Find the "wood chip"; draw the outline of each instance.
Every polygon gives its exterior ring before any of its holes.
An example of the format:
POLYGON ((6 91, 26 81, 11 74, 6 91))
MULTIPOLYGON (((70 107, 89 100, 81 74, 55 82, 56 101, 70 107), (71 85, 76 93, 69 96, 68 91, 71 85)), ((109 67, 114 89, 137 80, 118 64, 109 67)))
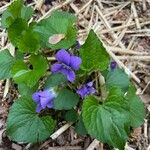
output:
POLYGON ((63 146, 61 147, 49 147, 48 150, 83 150, 81 146, 63 146))
POLYGON ((22 147, 20 145, 13 143, 12 146, 13 149, 16 150, 22 150, 22 147))

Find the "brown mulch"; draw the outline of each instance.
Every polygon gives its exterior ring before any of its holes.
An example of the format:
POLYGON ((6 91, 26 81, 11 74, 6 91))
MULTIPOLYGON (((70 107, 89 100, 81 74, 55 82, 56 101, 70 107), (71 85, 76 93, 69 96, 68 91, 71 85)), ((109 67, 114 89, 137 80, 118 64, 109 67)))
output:
MULTIPOLYGON (((77 26, 79 30, 78 38, 81 43, 85 40, 90 29, 92 28, 102 40, 106 46, 107 49, 115 54, 115 56, 110 56, 114 59, 118 60, 118 64, 124 69, 128 68, 130 72, 127 72, 131 77, 137 88, 137 93, 141 98, 144 103, 147 110, 147 115, 145 119, 145 123, 141 127, 134 129, 128 141, 128 146, 127 150, 131 148, 135 150, 150 150, 150 1, 148 0, 81 0, 74 0, 74 1, 58 9, 66 10, 74 13, 78 17, 78 21, 77 26), (124 62, 122 66, 120 62, 124 62), (133 73, 136 77, 131 74, 133 73), (138 79, 140 82, 139 84, 138 79)), ((9 108, 12 104, 14 99, 17 95, 16 89, 15 85, 11 84, 6 84, 6 81, 0 81, 0 146, 0 150, 21 150, 25 149, 26 145, 22 144, 15 143, 9 140, 5 133, 6 121, 9 108)), ((88 136, 78 136, 75 132, 73 127, 71 127, 63 133, 55 140, 48 139, 46 142, 33 145, 29 148, 35 150, 39 149, 46 150, 82 150, 87 148, 91 144, 94 139, 92 139, 88 136)), ((64 0, 26 0, 25 3, 32 5, 35 11, 34 19, 37 19, 41 17, 48 11, 55 7, 61 6, 64 0)), ((5 7, 10 1, 8 0, 0 0, 0 15, 4 11, 5 7)), ((0 48, 4 48, 7 44, 7 37, 0 36, 0 48)), ((103 145, 99 144, 96 149, 103 150, 110 150, 113 149, 106 144, 103 145)), ((4 32, 0 26, 0 34, 4 32)))

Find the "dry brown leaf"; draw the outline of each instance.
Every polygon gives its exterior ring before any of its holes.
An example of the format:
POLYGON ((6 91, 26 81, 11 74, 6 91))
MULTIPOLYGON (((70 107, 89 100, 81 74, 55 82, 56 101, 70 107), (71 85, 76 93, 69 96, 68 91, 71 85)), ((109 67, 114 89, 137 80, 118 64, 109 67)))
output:
POLYGON ((51 44, 57 44, 58 43, 65 38, 65 35, 63 34, 52 34, 54 35, 50 36, 48 42, 51 44))

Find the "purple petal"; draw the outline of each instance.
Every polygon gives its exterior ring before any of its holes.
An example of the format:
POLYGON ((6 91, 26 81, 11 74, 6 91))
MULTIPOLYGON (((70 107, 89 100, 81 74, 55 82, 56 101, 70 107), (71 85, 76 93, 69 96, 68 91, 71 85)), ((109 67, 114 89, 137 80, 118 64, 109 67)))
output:
POLYGON ((50 100, 51 99, 47 98, 41 97, 40 102, 42 108, 45 109, 50 100))
POLYGON ((92 87, 89 89, 89 93, 92 94, 96 93, 96 92, 95 88, 92 87))
POLYGON ((54 72, 59 72, 60 70, 61 68, 62 70, 63 65, 61 64, 56 63, 51 66, 51 71, 54 72))
POLYGON ((114 61, 112 61, 110 65, 110 67, 112 71, 117 67, 117 63, 114 61))
POLYGON ((80 65, 82 61, 80 57, 75 56, 71 56, 70 59, 70 65, 72 69, 77 70, 80 68, 80 65))
POLYGON ((47 105, 48 108, 53 108, 54 106, 54 100, 51 100, 47 105))
POLYGON ((84 86, 85 87, 81 87, 81 88, 77 90, 77 93, 82 97, 80 98, 85 98, 83 97, 87 96, 88 91, 86 87, 84 86))
POLYGON ((88 82, 87 85, 88 87, 92 87, 93 86, 93 82, 88 82))
POLYGON ((67 79, 71 82, 73 82, 75 79, 75 75, 74 71, 70 70, 69 69, 67 79))
POLYGON ((67 76, 67 79, 71 82, 73 82, 75 79, 75 75, 74 71, 71 70, 66 68, 63 68, 63 70, 62 68, 60 72, 67 76))
POLYGON ((39 113, 41 113, 39 112, 43 109, 39 103, 36 108, 36 112, 39 113))
POLYGON ((70 63, 70 54, 64 49, 59 50, 56 54, 56 56, 55 56, 58 61, 67 65, 71 64, 70 63))
POLYGON ((34 102, 39 103, 40 99, 39 92, 36 92, 32 94, 32 98, 34 102))
POLYGON ((51 94, 50 90, 45 90, 41 92, 39 92, 40 99, 41 97, 46 98, 51 98, 52 97, 51 94))

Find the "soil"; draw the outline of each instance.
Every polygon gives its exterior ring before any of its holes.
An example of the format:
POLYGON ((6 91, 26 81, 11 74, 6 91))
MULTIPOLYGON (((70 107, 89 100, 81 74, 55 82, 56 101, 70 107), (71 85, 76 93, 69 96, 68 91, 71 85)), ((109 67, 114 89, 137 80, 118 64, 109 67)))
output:
MULTIPOLYGON (((129 74, 132 73, 140 80, 140 83, 137 82, 135 78, 131 75, 131 79, 135 85, 137 89, 137 94, 142 98, 140 99, 144 102, 147 113, 144 124, 141 127, 133 129, 128 141, 126 150, 150 150, 150 1, 148 0, 89 0, 75 0, 71 2, 66 5, 62 5, 65 0, 26 0, 25 3, 32 6, 35 10, 34 19, 36 20, 42 16, 48 11, 55 7, 60 6, 59 10, 60 9, 71 12, 77 15, 78 19, 77 26, 79 30, 78 34, 78 38, 81 44, 85 40, 90 29, 94 29, 98 36, 100 36, 106 47, 110 49, 115 55, 115 59, 116 59, 123 63, 124 70, 126 67, 130 70, 129 74)), ((18 95, 16 87, 12 82, 0 81, 0 146, 0 150, 21 150, 25 149, 38 150, 38 149, 45 150, 84 150, 92 143, 93 139, 89 136, 80 136, 75 133, 73 125, 55 140, 48 139, 42 143, 38 143, 27 148, 27 144, 16 143, 10 140, 6 135, 5 131, 6 125, 6 121, 9 109, 15 99, 18 95)), ((112 148, 106 144, 99 143, 94 149, 101 150, 112 150, 112 148)), ((2 14, 6 5, 11 2, 8 0, 0 0, 0 14, 2 14)), ((7 37, 0 36, 0 49, 4 48, 8 42, 7 37)), ((0 26, 0 34, 5 32, 0 26)), ((62 122, 61 121, 60 127, 66 123, 62 122)))

